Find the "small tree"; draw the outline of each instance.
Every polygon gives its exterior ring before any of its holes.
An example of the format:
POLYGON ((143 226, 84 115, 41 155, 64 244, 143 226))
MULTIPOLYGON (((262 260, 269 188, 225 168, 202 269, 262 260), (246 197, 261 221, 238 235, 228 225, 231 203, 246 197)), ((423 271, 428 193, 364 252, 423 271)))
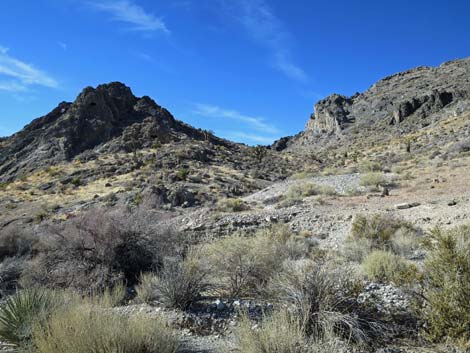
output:
POLYGON ((261 145, 256 145, 252 150, 252 155, 255 160, 260 163, 261 163, 266 156, 267 155, 267 151, 266 147, 261 145))

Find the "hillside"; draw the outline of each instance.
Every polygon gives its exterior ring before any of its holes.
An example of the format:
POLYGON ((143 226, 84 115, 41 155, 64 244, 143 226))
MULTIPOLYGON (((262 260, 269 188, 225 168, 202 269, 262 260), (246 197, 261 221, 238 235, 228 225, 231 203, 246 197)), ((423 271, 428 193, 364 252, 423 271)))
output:
MULTIPOLYGON (((228 141, 181 122, 148 97, 136 98, 125 84, 112 83, 84 89, 73 103, 63 103, 19 132, 0 141, 0 295, 5 298, 20 288, 70 289, 85 296, 124 286, 123 295, 112 305, 100 303, 110 318, 116 316, 116 322, 139 315, 139 320, 166 320, 182 347, 177 352, 252 353, 257 344, 278 344, 279 350, 261 350, 270 353, 420 353, 469 352, 468 284, 470 279, 470 188, 470 58, 446 63, 438 67, 420 67, 385 78, 367 90, 350 97, 334 94, 317 103, 304 131, 295 136, 283 138, 271 146, 252 147, 228 141)), ((84 312, 91 316, 101 312, 99 308, 84 312)))

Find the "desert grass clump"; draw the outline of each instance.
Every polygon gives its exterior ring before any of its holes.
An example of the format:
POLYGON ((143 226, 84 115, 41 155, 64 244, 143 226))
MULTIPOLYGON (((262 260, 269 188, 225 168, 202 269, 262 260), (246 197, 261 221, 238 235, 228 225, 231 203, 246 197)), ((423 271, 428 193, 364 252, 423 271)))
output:
POLYGON ((175 334, 161 318, 151 318, 145 315, 125 316, 118 313, 100 310, 101 309, 85 304, 77 304, 55 312, 50 316, 45 325, 35 326, 32 335, 36 353, 87 353, 91 352, 100 353, 118 352, 123 353, 175 353, 179 346, 179 340, 175 334))
POLYGON ((238 351, 246 353, 309 353, 309 350, 302 319, 285 310, 281 310, 270 315, 264 315, 263 320, 259 328, 253 330, 253 324, 247 315, 243 315, 241 320, 235 332, 238 351))
POLYGON ((465 349, 470 351, 470 302, 469 298, 470 288, 470 224, 447 231, 436 229, 432 231, 426 242, 429 252, 424 267, 424 278, 423 282, 425 302, 420 314, 427 323, 426 335, 433 341, 451 341, 465 349))
POLYGON ((323 259, 300 269, 296 267, 286 267, 272 282, 273 291, 281 301, 289 304, 296 308, 297 314, 304 319, 307 333, 316 340, 325 339, 330 341, 338 338, 353 342, 360 345, 365 344, 373 338, 378 336, 383 329, 373 318, 369 310, 356 300, 362 289, 361 283, 356 277, 351 270, 333 263, 327 259, 323 259))
POLYGON ((138 301, 150 304, 154 302, 158 299, 156 295, 156 287, 158 284, 158 279, 155 273, 148 272, 146 273, 142 273, 139 279, 139 283, 135 288, 137 296, 138 301))
POLYGON ((191 305, 200 298, 202 293, 206 291, 210 288, 210 284, 208 280, 208 270, 204 263, 204 259, 193 250, 185 259, 171 258, 166 259, 162 270, 152 278, 148 278, 146 284, 148 288, 144 290, 138 287, 138 293, 144 295, 143 301, 147 295, 147 299, 159 301, 168 307, 184 310, 188 309, 191 305))
POLYGON ((62 297, 54 292, 42 289, 33 289, 31 290, 23 290, 8 298, 0 307, 0 340, 8 343, 16 347, 25 349, 30 346, 34 327, 43 325, 45 321, 52 312, 63 304, 62 297))
POLYGON ((375 250, 366 257, 362 263, 362 267, 368 279, 376 282, 387 283, 394 283, 398 285, 410 284, 419 278, 419 272, 416 266, 402 257, 387 251, 379 250, 375 250))

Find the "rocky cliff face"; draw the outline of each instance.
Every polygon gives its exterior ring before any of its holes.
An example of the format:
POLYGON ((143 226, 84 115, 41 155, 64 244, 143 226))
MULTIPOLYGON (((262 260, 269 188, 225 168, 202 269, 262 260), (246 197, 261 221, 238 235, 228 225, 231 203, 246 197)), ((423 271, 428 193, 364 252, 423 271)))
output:
POLYGON ((445 108, 451 108, 457 113, 470 108, 470 59, 450 61, 438 67, 420 67, 388 77, 378 82, 365 92, 350 97, 334 94, 318 102, 315 106, 315 110, 307 124, 304 134, 305 139, 332 134, 340 135, 355 126, 359 128, 372 126, 378 123, 392 126, 429 124, 434 119, 439 118, 436 114, 442 113, 445 108))
POLYGON ((128 87, 120 83, 114 83, 101 85, 96 88, 89 87, 84 89, 73 103, 62 103, 50 113, 45 116, 35 120, 15 135, 0 141, 0 179, 7 180, 42 167, 69 160, 85 151, 97 148, 111 152, 123 150, 128 152, 139 148, 150 147, 154 144, 189 138, 201 140, 208 139, 222 143, 217 139, 174 119, 168 111, 158 105, 149 97, 138 98, 134 96, 128 87))

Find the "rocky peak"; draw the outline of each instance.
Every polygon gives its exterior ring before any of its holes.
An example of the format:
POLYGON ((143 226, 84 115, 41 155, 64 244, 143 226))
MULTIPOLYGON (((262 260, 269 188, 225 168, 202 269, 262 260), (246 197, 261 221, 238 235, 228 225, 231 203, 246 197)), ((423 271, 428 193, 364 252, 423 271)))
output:
POLYGON ((307 137, 333 134, 340 135, 354 125, 360 129, 384 121, 388 124, 397 126, 405 122, 409 125, 416 125, 416 127, 429 123, 429 119, 438 118, 445 108, 450 108, 457 111, 470 109, 470 59, 450 61, 437 67, 427 67, 423 66, 387 77, 379 81, 362 94, 356 94, 351 97, 334 94, 318 102, 315 106, 315 112, 308 122, 303 135, 307 137))
POLYGON ((81 92, 73 103, 64 102, 47 115, 35 120, 21 131, 12 136, 1 141, 0 148, 0 179, 11 179, 21 174, 46 166, 71 159, 83 152, 102 146, 111 151, 126 150, 151 146, 156 143, 165 143, 187 137, 198 139, 208 138, 201 132, 174 119, 172 115, 149 97, 136 98, 130 88, 120 82, 114 82, 96 87, 87 87, 81 92))

